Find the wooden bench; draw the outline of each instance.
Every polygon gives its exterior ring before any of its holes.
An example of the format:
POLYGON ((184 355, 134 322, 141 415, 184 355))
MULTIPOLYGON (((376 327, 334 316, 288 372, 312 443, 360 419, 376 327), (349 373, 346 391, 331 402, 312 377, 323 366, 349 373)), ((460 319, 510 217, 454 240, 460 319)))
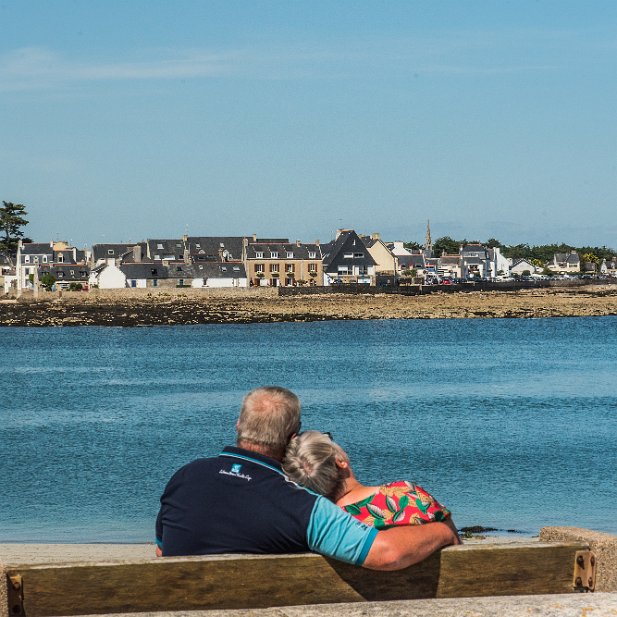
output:
POLYGON ((6 597, 0 605, 0 617, 28 617, 210 609, 240 609, 352 602, 488 596, 570 593, 576 591, 593 591, 595 584, 595 559, 587 544, 581 542, 543 543, 532 542, 505 544, 472 544, 446 548, 423 562, 398 572, 377 572, 351 566, 311 554, 269 556, 237 555, 150 559, 126 561, 31 564, 3 564, 0 572, 6 583, 6 597))

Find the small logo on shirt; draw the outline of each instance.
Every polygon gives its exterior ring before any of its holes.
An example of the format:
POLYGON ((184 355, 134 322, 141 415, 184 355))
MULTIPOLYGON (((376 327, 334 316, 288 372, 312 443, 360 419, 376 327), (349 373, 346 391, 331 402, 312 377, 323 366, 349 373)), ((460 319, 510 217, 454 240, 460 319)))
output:
POLYGON ((231 465, 231 470, 228 471, 220 468, 219 474, 236 477, 239 478, 244 479, 247 481, 252 481, 252 477, 249 475, 241 473, 242 468, 242 464, 236 463, 231 465))

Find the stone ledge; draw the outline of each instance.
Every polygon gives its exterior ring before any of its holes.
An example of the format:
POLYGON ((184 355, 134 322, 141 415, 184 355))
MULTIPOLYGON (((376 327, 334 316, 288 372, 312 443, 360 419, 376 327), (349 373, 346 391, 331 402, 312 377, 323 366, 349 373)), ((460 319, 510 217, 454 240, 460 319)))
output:
POLYGON ((159 612, 151 613, 133 613, 115 614, 114 617, 310 617, 372 617, 376 615, 385 615, 393 617, 527 617, 534 615, 545 617, 615 617, 617 613, 617 593, 581 594, 490 597, 377 602, 285 607, 265 609, 159 612))
POLYGON ((587 543, 596 556, 597 565, 596 592, 617 592, 617 536, 607 533, 572 527, 546 527, 541 529, 539 538, 541 542, 582 542, 587 543))

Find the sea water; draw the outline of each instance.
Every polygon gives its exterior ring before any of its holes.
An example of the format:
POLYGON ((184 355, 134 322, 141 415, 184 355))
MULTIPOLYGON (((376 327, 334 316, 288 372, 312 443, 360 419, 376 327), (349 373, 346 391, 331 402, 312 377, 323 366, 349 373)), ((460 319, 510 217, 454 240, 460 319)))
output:
MULTIPOLYGON (((234 441, 234 425, 244 393, 261 384, 280 384, 297 392, 303 403, 303 428, 329 431, 343 445, 360 480, 367 483, 406 479, 417 482, 452 510, 457 526, 478 525, 535 534, 544 525, 577 525, 617 534, 617 317, 520 320, 503 319, 354 321, 294 324, 215 325, 144 328, 0 328, 0 541, 79 542, 139 542, 152 540, 159 496, 173 471, 196 457, 212 456, 234 441)), ((212 503, 211 517, 226 516, 212 503)))

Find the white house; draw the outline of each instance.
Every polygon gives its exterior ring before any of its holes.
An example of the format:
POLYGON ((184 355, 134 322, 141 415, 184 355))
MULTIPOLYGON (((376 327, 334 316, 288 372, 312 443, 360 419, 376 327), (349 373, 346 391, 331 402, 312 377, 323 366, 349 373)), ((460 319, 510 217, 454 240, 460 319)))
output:
POLYGON ((520 259, 513 260, 512 264, 510 268, 510 272, 514 275, 521 276, 521 275, 530 274, 528 275, 535 274, 539 270, 531 261, 522 258, 520 259))
POLYGON ((127 287, 127 280, 126 276, 119 267, 112 263, 108 264, 104 263, 92 269, 89 278, 89 286, 101 289, 119 289, 127 287))

